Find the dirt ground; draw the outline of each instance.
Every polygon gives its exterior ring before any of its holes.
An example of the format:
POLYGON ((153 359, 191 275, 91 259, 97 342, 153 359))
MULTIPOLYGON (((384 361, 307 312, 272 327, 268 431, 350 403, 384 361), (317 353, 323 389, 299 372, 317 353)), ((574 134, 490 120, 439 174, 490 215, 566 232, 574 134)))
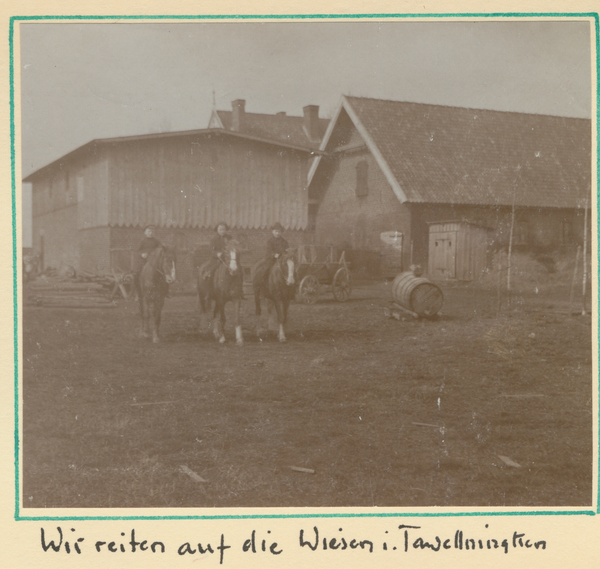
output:
POLYGON ((23 490, 22 507, 337 507, 494 506, 546 507, 591 505, 593 446, 591 317, 568 315, 568 289, 516 295, 510 308, 498 313, 495 291, 463 286, 442 287, 445 299, 441 316, 433 320, 394 320, 383 315, 391 297, 390 282, 356 287, 349 302, 338 303, 325 293, 315 306, 291 304, 287 344, 278 343, 274 332, 260 340, 254 335, 253 300, 243 302, 245 345, 237 348, 231 324, 227 328, 228 343, 220 346, 206 330, 199 332, 195 297, 168 298, 163 316, 161 344, 137 338, 138 320, 135 302, 122 300, 112 309, 23 308, 23 490), (292 470, 291 466, 309 469, 315 473, 292 470), (195 479, 182 466, 201 477, 195 479))

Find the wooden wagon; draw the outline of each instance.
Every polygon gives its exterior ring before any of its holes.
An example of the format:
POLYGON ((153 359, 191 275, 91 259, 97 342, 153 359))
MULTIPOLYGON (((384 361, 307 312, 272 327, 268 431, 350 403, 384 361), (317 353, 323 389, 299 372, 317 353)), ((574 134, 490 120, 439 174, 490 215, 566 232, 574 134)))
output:
POLYGON ((298 249, 298 276, 299 280, 298 301, 308 304, 316 303, 319 294, 329 287, 336 301, 343 302, 349 299, 352 289, 352 280, 348 265, 345 259, 345 252, 342 251, 338 261, 335 248, 329 248, 301 245, 298 249))

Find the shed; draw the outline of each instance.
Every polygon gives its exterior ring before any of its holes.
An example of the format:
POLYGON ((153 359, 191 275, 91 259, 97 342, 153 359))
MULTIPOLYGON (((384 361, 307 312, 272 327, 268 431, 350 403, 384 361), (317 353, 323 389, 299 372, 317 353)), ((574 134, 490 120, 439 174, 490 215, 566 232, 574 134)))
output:
POLYGON ((489 230, 486 228, 467 221, 447 221, 429 223, 429 263, 428 270, 429 278, 433 280, 459 280, 466 281, 477 280, 480 274, 486 268, 486 260, 489 230))

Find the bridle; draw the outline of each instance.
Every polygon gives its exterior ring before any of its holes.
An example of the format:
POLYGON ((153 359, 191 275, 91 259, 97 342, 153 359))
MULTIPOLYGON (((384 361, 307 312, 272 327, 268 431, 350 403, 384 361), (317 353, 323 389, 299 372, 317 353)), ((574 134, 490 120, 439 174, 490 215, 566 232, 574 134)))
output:
MULTIPOLYGON (((163 273, 162 267, 163 263, 162 262, 162 258, 161 258, 157 260, 157 261, 155 269, 157 273, 159 273, 164 278, 165 282, 169 283, 168 282, 168 278, 164 271, 163 273)), ((161 247, 160 250, 160 256, 163 257, 165 256, 165 249, 161 247)), ((171 259, 171 266, 172 264, 171 272, 173 272, 174 266, 174 259, 171 259)))
POLYGON ((223 260, 222 256, 218 258, 219 262, 228 270, 230 275, 232 276, 239 272, 239 266, 237 258, 237 249, 234 247, 230 249, 227 249, 226 253, 229 259, 229 263, 223 260), (236 261, 236 268, 235 270, 231 268, 230 263, 232 259, 231 253, 236 253, 235 263, 236 261))

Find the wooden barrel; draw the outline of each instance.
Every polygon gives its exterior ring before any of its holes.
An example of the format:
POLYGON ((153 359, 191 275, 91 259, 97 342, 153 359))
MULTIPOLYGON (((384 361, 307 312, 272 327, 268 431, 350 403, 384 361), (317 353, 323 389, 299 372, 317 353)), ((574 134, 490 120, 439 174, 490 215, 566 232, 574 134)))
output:
POLYGON ((434 316, 441 308, 443 304, 443 294, 439 287, 422 277, 416 277, 411 271, 398 274, 395 278, 392 285, 392 296, 395 302, 401 306, 423 317, 434 316))

